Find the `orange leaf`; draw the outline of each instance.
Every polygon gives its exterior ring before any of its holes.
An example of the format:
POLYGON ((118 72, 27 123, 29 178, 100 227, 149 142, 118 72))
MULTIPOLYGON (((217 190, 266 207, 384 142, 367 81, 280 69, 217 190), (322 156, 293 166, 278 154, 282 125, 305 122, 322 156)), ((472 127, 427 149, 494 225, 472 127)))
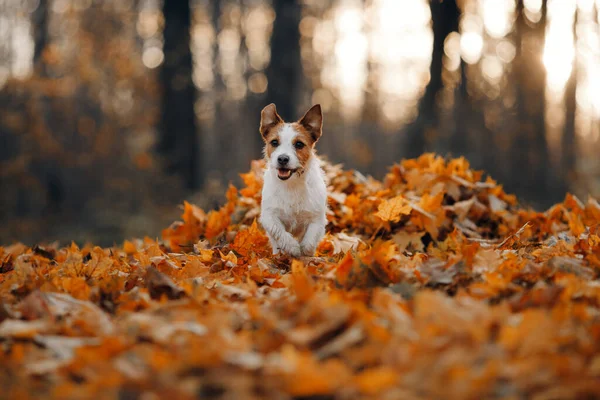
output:
POLYGON ((354 381, 360 391, 365 394, 373 395, 391 387, 398 381, 398 373, 389 367, 376 367, 362 372, 356 376, 355 375, 354 381))
POLYGON ((419 206, 425 211, 429 213, 435 213, 440 211, 442 203, 444 196, 444 192, 438 192, 435 196, 431 196, 427 194, 424 194, 419 203, 419 206))
POLYGON ((352 269, 355 260, 351 252, 347 252, 335 269, 335 273, 336 281, 342 285, 344 285, 347 283, 349 275, 352 269))
POLYGON ((258 227, 256 220, 255 219, 249 229, 239 231, 235 237, 231 247, 239 254, 243 256, 248 256, 253 253, 258 254, 258 253, 262 254, 267 251, 268 238, 262 233, 258 227))
POLYGON ((207 239, 212 239, 216 237, 226 230, 229 225, 230 221, 230 215, 226 208, 222 208, 221 210, 217 211, 213 211, 209 212, 208 217, 208 221, 206 225, 205 235, 207 239))
POLYGON ((575 237, 579 237, 581 234, 585 232, 586 228, 581 219, 581 217, 574 212, 569 212, 571 213, 567 213, 568 224, 571 231, 575 237))
POLYGON ((123 246, 123 250, 128 254, 133 254, 137 252, 137 248, 134 243, 130 242, 132 241, 125 240, 123 246))
POLYGON ((262 182, 258 180, 256 175, 252 172, 248 172, 250 173, 240 174, 240 175, 246 187, 240 190, 240 194, 245 197, 253 197, 261 193, 262 186, 262 182))
POLYGON ((310 299, 314 292, 313 284, 308 276, 304 267, 303 263, 297 260, 293 260, 292 265, 292 277, 293 287, 295 292, 297 296, 300 301, 306 301, 310 299))
POLYGON ((199 250, 200 254, 200 257, 202 262, 208 262, 212 260, 213 254, 213 250, 207 249, 201 249, 199 250))

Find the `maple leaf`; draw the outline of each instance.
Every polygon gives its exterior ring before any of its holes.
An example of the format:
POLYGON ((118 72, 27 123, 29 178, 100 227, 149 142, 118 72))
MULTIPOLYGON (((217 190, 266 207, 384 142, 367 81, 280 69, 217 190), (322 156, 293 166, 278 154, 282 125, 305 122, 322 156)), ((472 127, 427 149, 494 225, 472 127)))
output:
POLYGON ((412 212, 412 207, 408 203, 403 196, 397 196, 389 200, 385 200, 379 204, 378 211, 374 214, 383 221, 398 222, 403 215, 408 215, 412 212))
POLYGON ((239 174, 246 186, 246 187, 240 190, 240 194, 245 197, 252 197, 256 195, 260 191, 261 187, 258 182, 254 174, 250 172, 250 173, 239 174))
POLYGON ((424 251, 424 246, 421 238, 425 235, 425 232, 417 232, 409 233, 402 231, 393 235, 392 239, 397 246, 399 251, 403 252, 407 250, 414 251, 424 251))
MULTIPOLYGON (((176 222, 162 232, 163 239, 168 241, 171 248, 176 251, 185 250, 191 250, 188 246, 197 241, 202 232, 207 221, 207 217, 205 212, 196 206, 184 201, 184 211, 182 215, 183 222, 176 222)), ((127 250, 133 250, 129 246, 127 250)))
POLYGON ((345 253, 351 250, 357 250, 360 245, 364 243, 360 238, 355 236, 351 236, 345 233, 341 232, 328 238, 332 242, 333 248, 333 254, 345 253))
POLYGON ((267 236, 259 230, 256 220, 255 219, 249 229, 241 230, 237 233, 231 246, 237 253, 245 257, 251 255, 252 253, 266 255, 268 242, 267 236))

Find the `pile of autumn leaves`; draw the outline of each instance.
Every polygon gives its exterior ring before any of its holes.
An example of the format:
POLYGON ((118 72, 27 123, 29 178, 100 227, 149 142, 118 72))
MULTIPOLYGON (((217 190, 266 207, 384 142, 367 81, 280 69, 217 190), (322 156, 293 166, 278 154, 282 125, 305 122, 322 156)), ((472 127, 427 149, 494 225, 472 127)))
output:
POLYGON ((256 220, 259 214, 262 162, 253 162, 251 171, 243 175, 244 189, 229 188, 226 205, 209 213, 185 202, 181 221, 164 230, 162 240, 144 239, 127 241, 119 248, 37 246, 30 248, 17 244, 0 249, 0 384, 8 397, 136 398, 143 396, 187 398, 364 398, 570 398, 600 395, 600 259, 600 206, 593 198, 584 203, 572 196, 542 213, 521 208, 496 182, 471 169, 463 158, 450 160, 429 154, 392 166, 382 183, 327 163, 323 164, 330 191, 328 232, 313 258, 272 257, 268 241, 256 220))

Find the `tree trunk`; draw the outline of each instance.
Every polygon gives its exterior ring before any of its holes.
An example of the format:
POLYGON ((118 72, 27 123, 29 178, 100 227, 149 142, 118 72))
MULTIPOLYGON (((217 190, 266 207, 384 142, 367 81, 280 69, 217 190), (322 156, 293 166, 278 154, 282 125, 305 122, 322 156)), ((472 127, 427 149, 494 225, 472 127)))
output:
POLYGON ((548 166, 550 161, 546 137, 545 120, 545 107, 546 69, 542 62, 542 53, 545 37, 547 6, 547 0, 543 0, 541 21, 532 26, 526 22, 523 10, 523 2, 519 0, 516 27, 519 40, 515 62, 517 85, 518 120, 519 128, 513 144, 512 176, 520 177, 515 186, 519 187, 523 193, 540 205, 546 205, 558 199, 551 197, 549 177, 552 172, 548 166), (538 51, 528 51, 523 46, 527 43, 536 42, 538 51))
POLYGON ((436 103, 437 95, 443 87, 442 75, 443 71, 444 42, 449 34, 454 31, 458 31, 458 25, 460 13, 455 0, 431 0, 430 7, 434 39, 433 44, 431 65, 430 66, 430 80, 427 86, 424 94, 419 103, 419 113, 413 128, 409 130, 409 156, 418 156, 426 150, 427 145, 425 136, 427 131, 437 126, 438 118, 436 107, 436 103))
POLYGON ((162 87, 162 108, 158 149, 165 159, 167 166, 167 171, 181 176, 189 189, 193 189, 199 187, 197 166, 198 160, 198 137, 194 109, 196 91, 192 79, 192 57, 190 46, 191 11, 188 1, 164 0, 163 11, 165 23, 164 32, 164 60, 160 72, 160 80, 162 87))
POLYGON ((34 36, 34 47, 33 64, 35 69, 38 74, 45 74, 45 69, 42 57, 45 49, 49 42, 48 25, 49 24, 50 8, 49 0, 40 0, 37 8, 32 14, 32 21, 34 36))
POLYGON ((298 82, 301 75, 300 40, 299 25, 301 13, 301 7, 297 0, 274 0, 274 6, 276 17, 274 23, 271 41, 271 60, 267 72, 268 84, 267 103, 275 103, 279 114, 286 120, 295 119, 299 117, 296 113, 296 105, 298 82))
POLYGON ((443 69, 444 43, 448 35, 452 32, 458 32, 458 26, 460 13, 455 0, 446 0, 442 2, 439 0, 434 0, 430 2, 430 8, 432 16, 432 21, 434 38, 431 64, 430 69, 430 80, 420 104, 420 112, 431 115, 435 120, 435 114, 436 96, 443 87, 442 75, 443 69))
MULTIPOLYGON (((570 190, 568 182, 572 181, 573 177, 571 173, 574 169, 575 165, 576 137, 576 113, 577 109, 576 100, 577 78, 578 69, 577 66, 577 56, 573 61, 573 68, 565 90, 565 103, 566 115, 564 132, 561 145, 562 147, 562 155, 559 175, 564 183, 563 191, 570 190)), ((577 21, 577 9, 573 25, 573 35, 575 41, 577 41, 576 31, 577 21)))

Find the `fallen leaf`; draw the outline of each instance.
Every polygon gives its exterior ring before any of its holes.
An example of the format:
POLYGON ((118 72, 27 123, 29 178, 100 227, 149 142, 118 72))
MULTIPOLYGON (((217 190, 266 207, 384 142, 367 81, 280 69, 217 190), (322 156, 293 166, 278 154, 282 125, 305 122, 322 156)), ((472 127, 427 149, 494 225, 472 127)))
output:
POLYGON ((178 299, 185 296, 185 291, 174 283, 170 278, 153 267, 148 267, 146 271, 145 283, 152 298, 156 299, 161 297, 163 294, 170 299, 178 299))
POLYGON ((411 205, 405 200, 403 196, 398 196, 388 200, 384 200, 378 207, 378 211, 374 214, 379 218, 384 221, 398 222, 403 215, 409 215, 412 210, 411 205))

